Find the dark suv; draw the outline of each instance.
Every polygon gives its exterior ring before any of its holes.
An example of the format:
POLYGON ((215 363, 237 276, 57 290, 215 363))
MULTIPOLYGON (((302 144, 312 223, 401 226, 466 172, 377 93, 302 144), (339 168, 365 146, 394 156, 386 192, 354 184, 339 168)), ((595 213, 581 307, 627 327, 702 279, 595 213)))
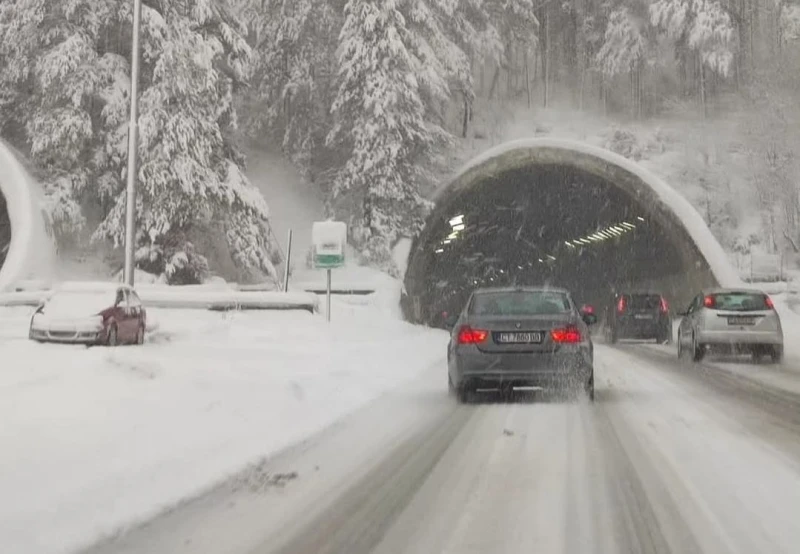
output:
POLYGON ((660 343, 667 343, 672 341, 672 324, 667 301, 660 293, 617 293, 606 312, 606 325, 610 342, 615 343, 621 339, 654 339, 660 343))

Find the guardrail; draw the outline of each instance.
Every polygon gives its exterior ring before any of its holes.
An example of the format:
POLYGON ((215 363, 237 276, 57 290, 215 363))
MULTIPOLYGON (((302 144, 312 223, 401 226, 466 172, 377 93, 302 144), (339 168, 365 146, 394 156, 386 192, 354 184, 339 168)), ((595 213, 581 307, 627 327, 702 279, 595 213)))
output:
MULTIPOLYGON (((225 289, 217 287, 170 287, 161 285, 136 287, 137 293, 146 307, 151 308, 176 309, 197 309, 219 311, 244 310, 304 310, 313 313, 317 312, 319 303, 317 296, 306 292, 252 291, 242 291, 231 288, 225 289)), ((53 293, 53 289, 41 289, 0 293, 0 306, 37 306, 48 299, 53 293)), ((91 284, 81 290, 92 291, 91 284)))

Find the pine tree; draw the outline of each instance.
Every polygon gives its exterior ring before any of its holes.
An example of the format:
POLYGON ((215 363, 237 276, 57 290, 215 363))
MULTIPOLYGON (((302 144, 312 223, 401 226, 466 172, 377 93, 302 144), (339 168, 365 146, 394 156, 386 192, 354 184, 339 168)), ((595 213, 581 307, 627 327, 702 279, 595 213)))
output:
MULTIPOLYGON (((224 0, 197 0, 143 6, 139 160, 137 216, 138 243, 145 259, 163 269, 178 252, 202 257, 191 241, 213 228, 228 238, 229 255, 246 275, 274 274, 272 249, 266 237, 267 205, 242 173, 244 159, 233 139, 237 124, 233 98, 234 88, 248 80, 252 55, 244 37, 245 29, 224 0)), ((3 126, 22 126, 34 162, 45 174, 45 185, 62 232, 84 222, 80 212, 100 214, 93 237, 120 246, 124 237, 125 181, 130 87, 129 72, 131 6, 108 0, 13 0, 0 4, 0 34, 6 38, 0 47, 0 57, 10 70, 3 71, 1 91, 16 91, 15 103, 25 97, 22 110, 4 116, 3 126)), ((191 267, 205 267, 205 260, 198 259, 191 267)))
POLYGON ((640 61, 645 58, 647 51, 647 41, 642 32, 642 22, 635 19, 631 14, 627 7, 622 6, 612 11, 609 15, 605 31, 604 40, 596 56, 596 61, 599 69, 605 77, 610 78, 632 71, 640 61))
POLYGON ((335 89, 335 51, 342 19, 328 0, 274 0, 266 2, 244 0, 240 8, 252 23, 251 40, 256 56, 254 75, 246 100, 251 116, 245 127, 251 136, 267 135, 281 145, 284 153, 305 176, 314 180, 319 172, 325 169, 324 151, 325 137, 330 126, 330 107, 335 89))
POLYGON ((427 177, 425 167, 439 146, 447 139, 447 134, 438 126, 425 120, 426 108, 422 98, 423 86, 418 78, 423 62, 412 50, 417 41, 412 35, 398 0, 349 0, 344 9, 345 18, 337 54, 339 62, 339 90, 332 108, 335 124, 328 138, 329 144, 341 147, 349 153, 347 161, 336 176, 333 191, 333 208, 352 213, 352 239, 369 263, 388 269, 393 267, 390 252, 394 242, 400 235, 414 233, 420 226, 426 205, 420 193, 420 187, 427 177))

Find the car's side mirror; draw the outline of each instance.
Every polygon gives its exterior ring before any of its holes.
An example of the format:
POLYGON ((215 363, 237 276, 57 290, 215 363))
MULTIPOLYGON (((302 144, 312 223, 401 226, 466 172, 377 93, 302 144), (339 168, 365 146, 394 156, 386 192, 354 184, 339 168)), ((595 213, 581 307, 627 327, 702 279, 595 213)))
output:
POLYGON ((456 314, 450 314, 452 315, 447 315, 444 320, 444 324, 447 329, 453 329, 455 326, 458 320, 459 316, 456 314))

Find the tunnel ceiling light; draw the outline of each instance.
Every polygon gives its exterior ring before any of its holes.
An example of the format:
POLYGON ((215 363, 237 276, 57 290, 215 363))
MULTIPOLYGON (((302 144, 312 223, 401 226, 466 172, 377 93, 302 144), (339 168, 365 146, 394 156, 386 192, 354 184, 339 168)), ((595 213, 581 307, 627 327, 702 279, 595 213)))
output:
POLYGON ((609 239, 613 238, 613 236, 609 231, 604 229, 605 230, 600 231, 601 236, 602 236, 607 239, 609 239))
POLYGON ((551 255, 547 255, 547 256, 550 260, 554 261, 557 259, 551 255))
POLYGON ((449 222, 451 226, 455 226, 463 223, 464 216, 463 214, 461 215, 456 216, 449 220, 449 222))
POLYGON ((438 248, 440 249, 435 250, 435 253, 440 254, 438 253, 443 253, 444 251, 444 249, 442 248, 438 248))
POLYGON ((448 235, 447 238, 449 240, 453 240, 457 238, 458 236, 458 232, 456 231, 448 235))
POLYGON ((452 242, 451 239, 445 239, 442 244, 450 244, 452 242))
POLYGON ((646 220, 643 217, 639 216, 637 216, 637 219, 640 221, 644 222, 646 220))
POLYGON ((455 231, 463 231, 465 228, 465 224, 461 223, 459 224, 453 225, 452 228, 455 231))
POLYGON ((574 246, 570 241, 565 241, 564 243, 567 247, 574 248, 575 248, 575 244, 574 246))
POLYGON ((537 260, 541 263, 545 262, 544 261, 542 258, 540 258, 537 260))
POLYGON ((633 223, 626 222, 622 222, 621 225, 629 229, 631 229, 635 228, 635 225, 631 224, 633 223))

